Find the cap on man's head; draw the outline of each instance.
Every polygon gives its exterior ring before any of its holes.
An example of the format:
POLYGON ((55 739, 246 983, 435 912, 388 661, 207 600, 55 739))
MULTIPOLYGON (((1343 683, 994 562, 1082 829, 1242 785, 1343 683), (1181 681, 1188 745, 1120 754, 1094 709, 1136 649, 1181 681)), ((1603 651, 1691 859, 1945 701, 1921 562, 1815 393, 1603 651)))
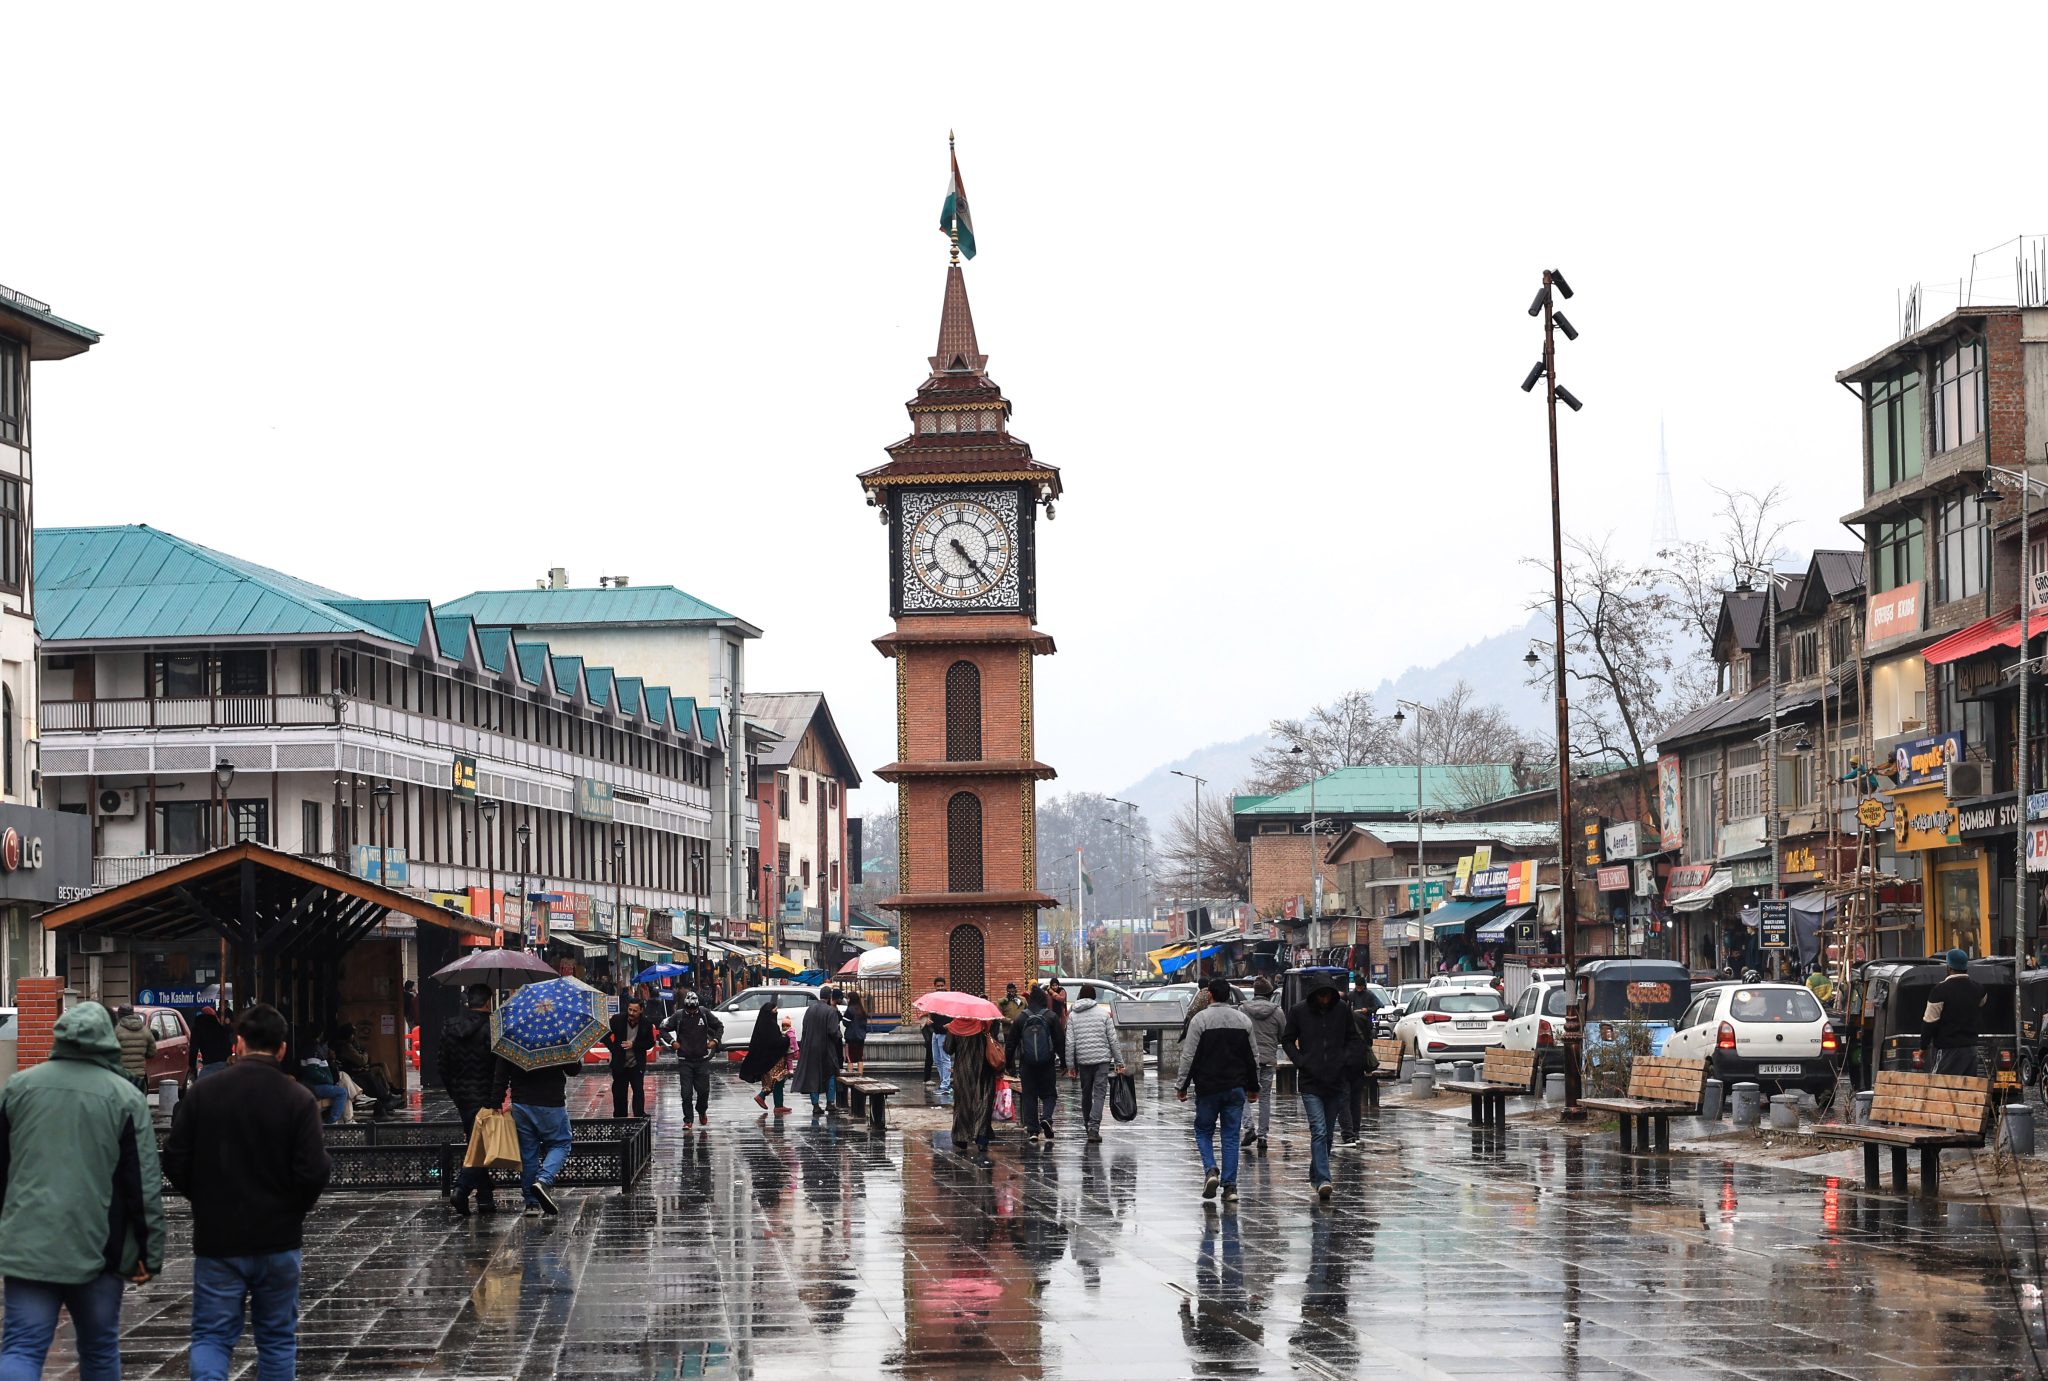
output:
POLYGON ((1945 955, 1947 967, 1953 972, 1967 972, 1968 957, 1965 951, 1960 948, 1951 948, 1945 955))

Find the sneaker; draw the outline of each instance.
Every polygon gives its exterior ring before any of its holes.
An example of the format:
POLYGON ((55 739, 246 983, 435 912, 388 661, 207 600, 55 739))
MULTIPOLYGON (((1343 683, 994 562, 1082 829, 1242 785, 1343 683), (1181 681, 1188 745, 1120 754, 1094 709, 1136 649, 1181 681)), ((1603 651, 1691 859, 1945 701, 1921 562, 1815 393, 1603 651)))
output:
POLYGON ((1220 1184, 1220 1173, 1212 1170, 1207 1174, 1202 1194, 1203 1199, 1214 1199, 1220 1184))
POLYGON ((1319 1199, 1327 1201, 1332 1197, 1333 1191, 1332 1183, 1324 1182, 1317 1186, 1317 1192, 1319 1199))
POLYGON ((1054 1125, 1049 1119, 1042 1124, 1042 1132, 1044 1137, 1048 1143, 1054 1138, 1055 1132, 1054 1125))
POLYGON ((522 1213, 522 1217, 535 1218, 542 1216, 542 1210, 537 1204, 531 1203, 527 1203, 524 1207, 522 1213))
POLYGON ((1239 1196, 1235 1183, 1224 1187, 1222 1194, 1222 1199, 1225 1204, 1237 1203, 1239 1196))
POLYGON ((550 1191, 550 1186, 537 1181, 531 1188, 540 1208, 541 1212, 549 1216, 554 1216, 560 1213, 559 1204, 550 1191))
POLYGON ((1241 1147, 1251 1147, 1257 1144, 1259 1140, 1257 1133, 1253 1131, 1244 1133, 1241 1140, 1241 1147))

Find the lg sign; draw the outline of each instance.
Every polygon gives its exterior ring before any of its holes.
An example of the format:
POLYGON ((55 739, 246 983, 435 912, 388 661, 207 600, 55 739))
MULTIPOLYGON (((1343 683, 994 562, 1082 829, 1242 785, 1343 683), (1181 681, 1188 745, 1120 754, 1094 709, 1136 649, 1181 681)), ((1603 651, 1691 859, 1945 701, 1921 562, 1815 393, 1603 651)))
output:
POLYGON ((0 872, 11 873, 22 869, 35 870, 41 868, 43 861, 43 841, 39 836, 24 838, 16 828, 10 826, 0 830, 0 872))

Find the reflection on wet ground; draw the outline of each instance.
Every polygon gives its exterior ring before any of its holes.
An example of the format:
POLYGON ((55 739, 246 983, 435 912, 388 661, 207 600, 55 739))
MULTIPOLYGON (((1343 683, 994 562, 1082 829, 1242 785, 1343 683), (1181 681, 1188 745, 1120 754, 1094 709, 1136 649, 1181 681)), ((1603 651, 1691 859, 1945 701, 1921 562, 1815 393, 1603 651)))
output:
MULTIPOLYGON (((672 1085, 649 1091, 658 1129, 655 1167, 637 1192, 570 1191, 562 1219, 455 1218, 431 1195, 337 1195, 309 1223, 301 1375, 308 1378, 867 1377, 1562 1377, 1951 1378, 2037 1375, 2028 1337, 2041 1346, 2039 1217, 1869 1195, 1854 1184, 1700 1158, 1629 1160, 1602 1146, 1389 1109, 1367 1131, 1363 1154, 1339 1155, 1334 1204, 1318 1208, 1305 1180, 1306 1143, 1297 1107, 1279 1106, 1270 1155, 1246 1160, 1234 1209, 1203 1205, 1185 1108, 1148 1091, 1136 1123, 1107 1126, 1100 1146, 1067 1135, 1041 1152, 1000 1140, 992 1173, 955 1154, 944 1131, 871 1132, 851 1120, 761 1117, 736 1082, 718 1084, 712 1132, 683 1135, 672 1085)), ((167 1276, 129 1296, 125 1317, 129 1377, 185 1376, 189 1222, 176 1207, 167 1276)), ((608 1086, 593 1078, 573 1089, 587 1112, 608 1110, 608 1086)), ((51 1374, 73 1375, 67 1338, 51 1374)))

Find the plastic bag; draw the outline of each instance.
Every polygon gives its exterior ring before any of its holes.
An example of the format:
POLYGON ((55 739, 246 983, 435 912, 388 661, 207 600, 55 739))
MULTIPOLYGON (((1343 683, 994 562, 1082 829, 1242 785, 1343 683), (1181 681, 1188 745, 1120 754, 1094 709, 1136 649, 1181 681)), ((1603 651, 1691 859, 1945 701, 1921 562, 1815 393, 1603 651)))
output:
POLYGON ((1128 1073, 1111 1076, 1107 1100, 1112 1115, 1118 1122, 1129 1122, 1135 1119, 1138 1111, 1134 1077, 1128 1073))
POLYGON ((1010 1122, 1015 1121, 1015 1098, 1009 1079, 1003 1079, 998 1081, 998 1086, 994 1101, 993 1117, 995 1121, 1010 1122))
POLYGON ((510 1115, 499 1110, 485 1109, 477 1113, 464 1163, 465 1168, 496 1169, 519 1169, 521 1164, 517 1133, 510 1115))

